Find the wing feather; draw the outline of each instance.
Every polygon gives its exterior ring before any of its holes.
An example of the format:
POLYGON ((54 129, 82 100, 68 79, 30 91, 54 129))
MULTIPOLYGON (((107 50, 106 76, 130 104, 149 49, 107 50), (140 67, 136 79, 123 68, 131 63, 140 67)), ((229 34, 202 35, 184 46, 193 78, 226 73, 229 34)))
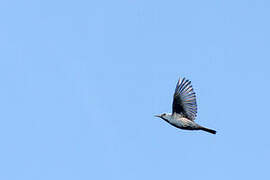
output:
POLYGON ((196 99, 196 95, 190 81, 189 80, 184 78, 182 79, 180 78, 176 86, 174 95, 173 104, 173 113, 176 113, 181 114, 194 121, 196 117, 197 113, 197 106, 196 99))

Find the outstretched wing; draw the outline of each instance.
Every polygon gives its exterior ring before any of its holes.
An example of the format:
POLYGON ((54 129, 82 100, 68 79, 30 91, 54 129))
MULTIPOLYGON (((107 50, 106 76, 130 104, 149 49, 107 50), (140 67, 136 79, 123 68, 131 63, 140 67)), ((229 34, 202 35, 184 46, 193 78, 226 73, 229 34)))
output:
POLYGON ((189 119, 193 121, 195 120, 197 113, 197 109, 196 96, 191 84, 191 81, 188 80, 184 78, 182 80, 181 77, 178 81, 175 91, 174 95, 173 104, 173 113, 183 114, 185 116, 189 119))

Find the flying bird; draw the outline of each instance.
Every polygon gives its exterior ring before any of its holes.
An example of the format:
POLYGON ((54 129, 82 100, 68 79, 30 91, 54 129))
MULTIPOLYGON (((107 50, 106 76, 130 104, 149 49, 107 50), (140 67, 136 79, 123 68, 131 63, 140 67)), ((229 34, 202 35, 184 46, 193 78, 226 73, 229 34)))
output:
POLYGON ((164 120, 170 124, 178 128, 186 130, 202 130, 216 135, 216 131, 208 128, 203 127, 196 123, 194 121, 197 115, 197 110, 196 95, 194 91, 190 81, 189 80, 184 78, 182 79, 180 78, 176 86, 173 99, 172 109, 172 113, 165 113, 155 116, 164 120))

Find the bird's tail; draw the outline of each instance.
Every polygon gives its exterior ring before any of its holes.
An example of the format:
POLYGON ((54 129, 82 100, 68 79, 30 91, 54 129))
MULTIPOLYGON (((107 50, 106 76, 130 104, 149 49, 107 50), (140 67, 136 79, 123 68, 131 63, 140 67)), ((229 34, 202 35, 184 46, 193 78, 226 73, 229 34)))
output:
POLYGON ((199 130, 201 130, 214 134, 216 134, 216 131, 211 129, 210 129, 200 126, 199 130))

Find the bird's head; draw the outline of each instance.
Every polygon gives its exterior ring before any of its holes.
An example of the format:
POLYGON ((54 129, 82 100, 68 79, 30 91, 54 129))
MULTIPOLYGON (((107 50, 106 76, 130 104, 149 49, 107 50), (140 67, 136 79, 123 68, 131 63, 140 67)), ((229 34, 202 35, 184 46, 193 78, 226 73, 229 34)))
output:
POLYGON ((159 115, 155 115, 155 117, 158 117, 168 122, 171 117, 171 114, 167 113, 163 113, 159 115))

